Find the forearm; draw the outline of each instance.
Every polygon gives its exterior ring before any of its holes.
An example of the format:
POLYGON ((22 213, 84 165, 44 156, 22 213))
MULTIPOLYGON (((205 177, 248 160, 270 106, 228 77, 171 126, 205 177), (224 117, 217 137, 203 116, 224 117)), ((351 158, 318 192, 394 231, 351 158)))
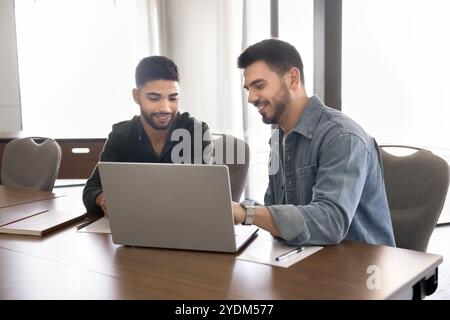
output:
MULTIPOLYGON (((101 180, 99 172, 98 166, 96 166, 92 174, 86 183, 85 187, 83 191, 83 202, 86 208, 88 213, 97 213, 101 214, 103 211, 100 204, 97 200, 98 197, 103 191, 101 180)), ((107 161, 114 162, 124 158, 119 155, 121 154, 118 142, 117 137, 111 132, 106 142, 103 150, 100 156, 100 161, 107 161)))
POLYGON ((98 174, 98 170, 97 167, 91 177, 87 181, 83 191, 83 202, 85 206, 88 213, 102 213, 101 207, 96 203, 96 198, 97 200, 98 195, 102 193, 102 187, 99 175, 98 174))
POLYGON ((271 233, 273 236, 278 237, 280 236, 280 232, 273 219, 269 211, 266 207, 256 207, 254 213, 254 224, 259 227, 271 233))
MULTIPOLYGON (((254 210, 253 224, 269 232, 274 236, 279 237, 280 233, 274 221, 273 220, 269 211, 266 207, 261 206, 257 206, 254 210)), ((239 203, 233 202, 234 220, 236 224, 243 223, 246 219, 246 215, 247 215, 246 211, 239 203)))

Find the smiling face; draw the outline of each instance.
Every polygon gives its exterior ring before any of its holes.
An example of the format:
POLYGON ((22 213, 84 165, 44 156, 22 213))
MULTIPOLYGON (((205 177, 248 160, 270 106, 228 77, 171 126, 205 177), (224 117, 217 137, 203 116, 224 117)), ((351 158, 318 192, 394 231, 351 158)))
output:
POLYGON ((179 87, 178 82, 169 80, 156 80, 154 81, 149 81, 142 86, 136 89, 133 89, 133 97, 135 101, 140 107, 141 116, 145 121, 148 124, 153 128, 157 130, 165 130, 169 129, 179 110, 179 87))
POLYGON ((280 77, 277 73, 270 69, 268 65, 262 61, 258 61, 245 68, 244 73, 244 86, 248 91, 248 102, 254 105, 262 116, 263 122, 267 124, 279 124, 288 107, 291 102, 291 96, 284 77, 280 77))

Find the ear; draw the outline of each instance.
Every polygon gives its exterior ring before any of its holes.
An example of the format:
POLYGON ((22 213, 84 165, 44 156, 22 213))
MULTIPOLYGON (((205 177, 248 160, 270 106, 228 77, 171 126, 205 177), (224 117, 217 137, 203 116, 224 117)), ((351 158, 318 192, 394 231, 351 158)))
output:
POLYGON ((287 80, 288 86, 291 90, 297 90, 301 84, 300 75, 300 71, 298 68, 294 67, 292 67, 288 72, 287 74, 288 78, 287 80))
POLYGON ((139 90, 140 89, 134 88, 132 91, 133 98, 136 103, 136 104, 140 105, 140 101, 139 90))

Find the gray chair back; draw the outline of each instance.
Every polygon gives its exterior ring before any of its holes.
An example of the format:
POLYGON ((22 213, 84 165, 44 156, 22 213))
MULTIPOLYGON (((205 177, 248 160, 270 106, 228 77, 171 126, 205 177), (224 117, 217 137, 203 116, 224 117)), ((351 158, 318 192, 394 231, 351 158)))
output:
POLYGON ((421 251, 426 251, 429 240, 438 220, 446 198, 449 184, 449 166, 445 160, 427 150, 404 146, 381 146, 381 152, 384 169, 384 176, 388 201, 391 215, 395 239, 397 247, 421 251), (396 156, 385 151, 393 147, 415 149, 415 153, 405 156, 396 156))
POLYGON ((214 149, 213 154, 213 164, 224 164, 228 166, 230 179, 230 184, 232 196, 232 201, 239 202, 243 191, 245 188, 246 181, 249 168, 249 160, 250 152, 248 144, 243 140, 227 134, 213 134, 213 145, 214 149))
POLYGON ((1 171, 1 182, 3 186, 18 187, 24 187, 44 191, 52 191, 58 173, 61 160, 61 149, 58 143, 54 139, 35 137, 28 137, 26 138, 16 139, 10 142, 5 146, 1 171))

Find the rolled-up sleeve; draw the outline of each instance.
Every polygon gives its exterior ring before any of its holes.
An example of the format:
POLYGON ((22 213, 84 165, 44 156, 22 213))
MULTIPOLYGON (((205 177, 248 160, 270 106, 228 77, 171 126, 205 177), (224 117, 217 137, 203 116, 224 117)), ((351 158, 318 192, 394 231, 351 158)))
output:
POLYGON ((340 133, 321 148, 315 184, 312 191, 312 201, 307 205, 296 206, 292 205, 268 205, 271 216, 279 230, 282 238, 292 244, 304 244, 321 245, 336 244, 342 241, 346 236, 360 200, 366 179, 369 164, 369 154, 366 144, 357 136, 350 133, 340 133))

